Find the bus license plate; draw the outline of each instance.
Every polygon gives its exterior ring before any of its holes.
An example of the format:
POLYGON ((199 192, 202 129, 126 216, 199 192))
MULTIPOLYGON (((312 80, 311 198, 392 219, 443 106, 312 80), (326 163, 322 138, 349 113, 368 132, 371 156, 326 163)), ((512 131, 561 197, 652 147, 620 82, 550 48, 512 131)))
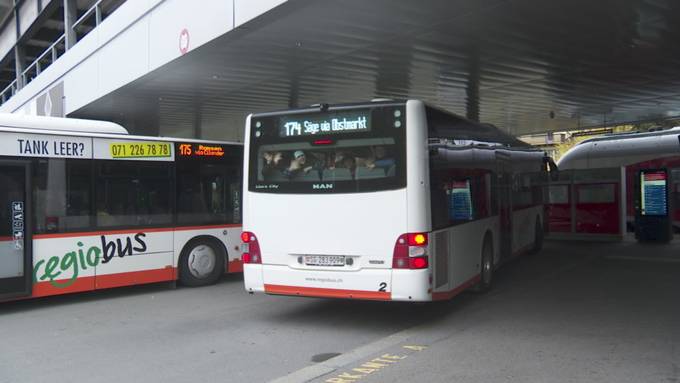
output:
POLYGON ((325 256, 309 255, 305 257, 305 264, 311 266, 345 266, 345 256, 325 256))

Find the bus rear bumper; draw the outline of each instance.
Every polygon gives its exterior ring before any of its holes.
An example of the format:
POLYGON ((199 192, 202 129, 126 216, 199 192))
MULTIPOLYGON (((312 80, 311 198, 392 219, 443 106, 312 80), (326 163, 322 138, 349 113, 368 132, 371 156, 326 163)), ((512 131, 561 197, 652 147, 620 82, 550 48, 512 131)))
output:
POLYGON ((410 301, 421 302, 432 301, 432 293, 429 281, 430 270, 426 269, 418 270, 412 270, 396 269, 392 271, 392 300, 399 301, 410 301))
POLYGON ((262 264, 244 264, 243 267, 244 283, 246 291, 250 293, 259 292, 264 292, 264 284, 262 272, 262 264))
POLYGON ((428 288, 429 270, 421 270, 363 269, 359 271, 343 272, 324 270, 298 270, 282 265, 258 265, 246 264, 244 268, 245 289, 249 292, 264 292, 268 294, 315 297, 373 300, 416 301, 432 301, 432 296, 428 288))

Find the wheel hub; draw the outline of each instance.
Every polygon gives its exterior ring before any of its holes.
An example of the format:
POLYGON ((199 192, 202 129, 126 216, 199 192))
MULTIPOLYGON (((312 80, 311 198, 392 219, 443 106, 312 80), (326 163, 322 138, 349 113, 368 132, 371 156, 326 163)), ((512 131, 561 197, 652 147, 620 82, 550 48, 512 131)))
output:
POLYGON ((486 250, 483 265, 483 274, 482 276, 484 284, 488 285, 491 282, 493 270, 492 258, 488 250, 486 250))
POLYGON ((189 254, 188 261, 189 270, 192 275, 197 278, 204 278, 211 274, 214 269, 216 261, 216 254, 210 246, 200 245, 192 249, 189 254))

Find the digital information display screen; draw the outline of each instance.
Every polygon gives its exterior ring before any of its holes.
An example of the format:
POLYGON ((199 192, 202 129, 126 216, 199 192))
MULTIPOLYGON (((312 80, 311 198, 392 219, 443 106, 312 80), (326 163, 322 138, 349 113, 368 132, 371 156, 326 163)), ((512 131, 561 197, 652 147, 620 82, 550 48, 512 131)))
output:
POLYGON ((667 216, 667 201, 666 197, 667 193, 667 174, 663 171, 643 171, 641 174, 641 215, 648 216, 667 216))
POLYGON ((319 136, 333 134, 364 132, 371 131, 371 124, 370 111, 360 112, 353 111, 345 113, 341 112, 319 115, 303 116, 299 116, 288 118, 282 118, 279 127, 279 133, 280 137, 319 136))

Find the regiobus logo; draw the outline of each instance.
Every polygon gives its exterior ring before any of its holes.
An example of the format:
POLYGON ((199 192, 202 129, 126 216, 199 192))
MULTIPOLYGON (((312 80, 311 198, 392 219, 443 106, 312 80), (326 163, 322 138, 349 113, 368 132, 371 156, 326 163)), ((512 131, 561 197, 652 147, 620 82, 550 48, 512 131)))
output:
POLYGON ((59 288, 65 288, 71 286, 82 272, 87 270, 109 262, 116 256, 122 258, 126 256, 142 254, 148 249, 145 239, 146 233, 140 232, 132 236, 108 240, 105 235, 101 235, 97 244, 87 247, 81 239, 75 243, 75 249, 62 255, 57 255, 39 261, 34 265, 33 278, 34 283, 49 281, 52 286, 59 288))

